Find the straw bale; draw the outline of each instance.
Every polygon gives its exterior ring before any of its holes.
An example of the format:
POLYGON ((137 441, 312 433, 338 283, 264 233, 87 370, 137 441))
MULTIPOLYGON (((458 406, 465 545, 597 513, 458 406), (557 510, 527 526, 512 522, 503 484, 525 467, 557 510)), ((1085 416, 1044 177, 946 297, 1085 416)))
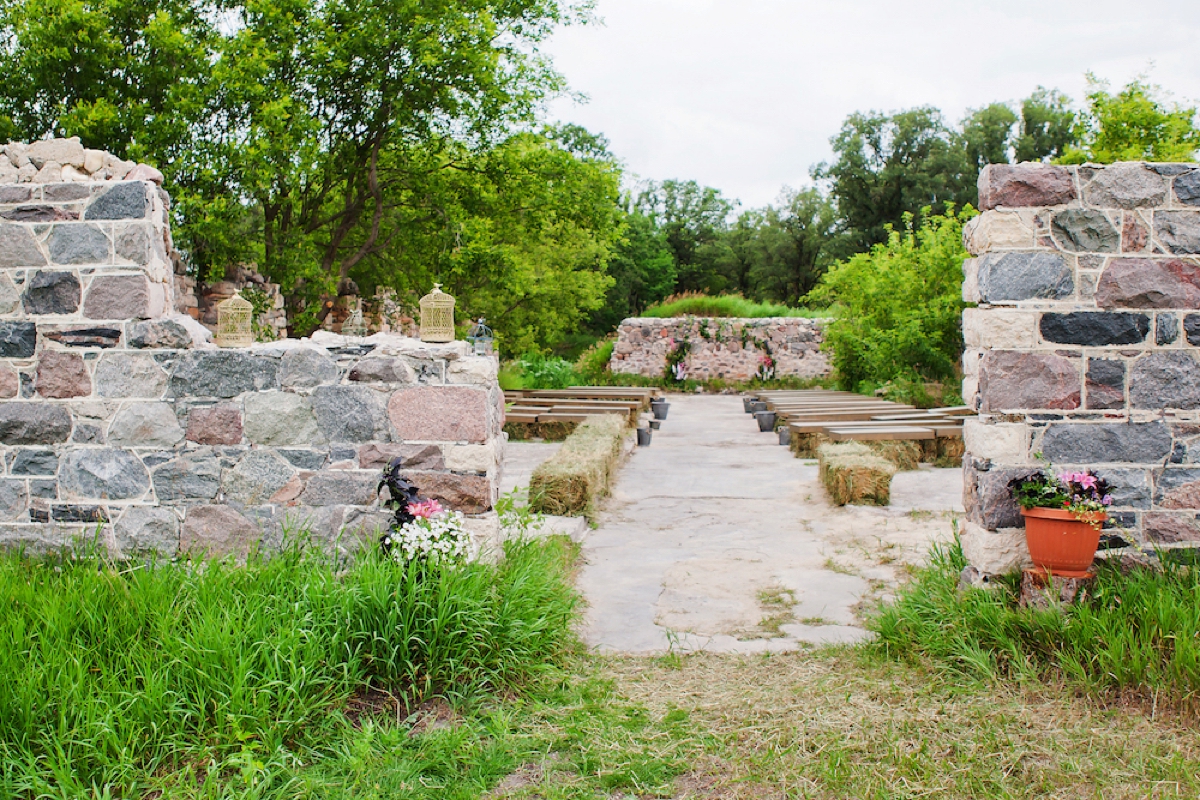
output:
POLYGON ((593 515, 597 499, 607 493, 613 473, 621 453, 621 441, 626 429, 624 417, 617 415, 596 415, 587 417, 565 440, 558 452, 535 470, 530 483, 531 508, 536 512, 557 515, 593 515))
POLYGON ((869 442, 869 446, 875 453, 894 464, 899 471, 907 471, 916 470, 921 462, 924 451, 918 440, 886 440, 869 442))
POLYGON ((795 457, 806 459, 816 458, 819 446, 829 440, 824 433, 800 433, 793 432, 790 438, 789 446, 795 457))
POLYGON ((858 442, 825 443, 818 448, 819 475, 834 503, 838 505, 861 504, 888 505, 890 501, 890 482, 896 471, 895 465, 878 455, 867 445, 858 442))
POLYGON ((526 440, 534 438, 537 434, 536 423, 514 422, 506 422, 503 429, 508 435, 510 440, 526 440))
POLYGON ((961 466, 965 451, 965 441, 963 437, 939 437, 936 441, 936 457, 933 462, 936 466, 948 468, 961 466))

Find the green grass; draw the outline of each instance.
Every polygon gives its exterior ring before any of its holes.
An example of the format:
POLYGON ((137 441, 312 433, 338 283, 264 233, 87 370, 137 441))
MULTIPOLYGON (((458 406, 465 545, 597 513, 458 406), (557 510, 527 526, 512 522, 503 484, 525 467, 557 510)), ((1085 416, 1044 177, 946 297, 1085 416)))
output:
POLYGON ((795 317, 816 318, 828 316, 829 311, 803 309, 753 301, 738 295, 711 296, 696 294, 677 295, 642 311, 641 317, 660 318, 680 317, 687 316, 745 318, 795 317))
POLYGON ((878 648, 895 657, 927 659, 945 671, 989 679, 1003 678, 1024 681, 1062 681, 1092 696, 1127 696, 1151 698, 1157 705, 1195 708, 1200 694, 1200 571, 1193 566, 1167 564, 1162 572, 1138 568, 1125 575, 1114 566, 1098 567, 1096 581, 1086 600, 1062 609, 1020 609, 1016 603, 1019 579, 1014 576, 994 589, 958 590, 959 571, 966 565, 959 546, 936 552, 931 565, 901 590, 896 604, 883 608, 870 624, 879 633, 878 648))
POLYGON ((141 796, 171 775, 224 764, 217 772, 250 770, 263 759, 298 763, 346 725, 343 711, 354 696, 383 693, 399 710, 436 696, 460 699, 513 689, 550 668, 575 646, 570 629, 578 602, 568 576, 571 561, 567 545, 513 543, 501 565, 471 564, 455 568, 404 566, 370 554, 345 567, 330 563, 319 551, 295 545, 271 559, 253 558, 243 567, 217 562, 202 564, 112 565, 98 558, 31 560, 9 553, 0 560, 0 797, 141 796))

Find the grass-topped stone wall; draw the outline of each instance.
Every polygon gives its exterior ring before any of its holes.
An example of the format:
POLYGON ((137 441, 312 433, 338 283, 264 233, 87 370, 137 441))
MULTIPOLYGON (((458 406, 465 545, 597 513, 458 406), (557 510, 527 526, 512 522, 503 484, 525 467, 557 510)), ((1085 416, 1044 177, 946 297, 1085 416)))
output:
POLYGON ((798 317, 740 318, 706 317, 678 317, 674 318, 633 318, 624 320, 619 327, 610 367, 612 373, 658 377, 670 374, 675 379, 746 381, 756 378, 786 377, 819 378, 829 375, 831 368, 827 355, 820 350, 823 339, 821 328, 822 320, 798 317))

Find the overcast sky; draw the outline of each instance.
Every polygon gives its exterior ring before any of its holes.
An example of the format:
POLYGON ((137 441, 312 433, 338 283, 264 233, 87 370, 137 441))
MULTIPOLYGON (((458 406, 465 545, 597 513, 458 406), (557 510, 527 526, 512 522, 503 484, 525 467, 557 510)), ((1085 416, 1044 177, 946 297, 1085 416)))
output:
POLYGON ((1200 0, 907 0, 596 0, 597 23, 561 30, 546 47, 573 90, 589 96, 585 104, 562 98, 551 105, 550 116, 605 134, 628 169, 642 179, 694 179, 754 207, 774 201, 783 185, 806 186, 810 166, 831 157, 829 141, 848 114, 860 109, 891 111, 927 104, 940 108, 955 123, 970 108, 1027 97, 1038 85, 1061 89, 1079 102, 1089 69, 1118 88, 1143 71, 1180 100, 1200 99, 1200 0))

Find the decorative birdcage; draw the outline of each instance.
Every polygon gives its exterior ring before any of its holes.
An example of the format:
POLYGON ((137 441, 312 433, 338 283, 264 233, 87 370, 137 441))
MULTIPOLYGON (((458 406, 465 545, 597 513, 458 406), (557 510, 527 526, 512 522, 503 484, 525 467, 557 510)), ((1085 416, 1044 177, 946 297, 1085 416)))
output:
POLYGON ((443 343, 454 341, 454 313, 455 299, 440 290, 441 284, 435 284, 432 292, 420 299, 420 340, 424 342, 443 343))
POLYGON ((236 292, 230 298, 217 304, 218 319, 216 337, 216 344, 220 347, 248 347, 254 343, 253 324, 253 305, 236 292))
POLYGON ((361 299, 357 303, 354 310, 342 325, 341 332, 343 336, 362 338, 368 336, 368 330, 364 320, 361 304, 361 299))
POLYGON ((471 343, 474 355, 489 355, 493 354, 494 333, 485 323, 485 319, 481 317, 472 327, 467 337, 467 341, 471 343))

